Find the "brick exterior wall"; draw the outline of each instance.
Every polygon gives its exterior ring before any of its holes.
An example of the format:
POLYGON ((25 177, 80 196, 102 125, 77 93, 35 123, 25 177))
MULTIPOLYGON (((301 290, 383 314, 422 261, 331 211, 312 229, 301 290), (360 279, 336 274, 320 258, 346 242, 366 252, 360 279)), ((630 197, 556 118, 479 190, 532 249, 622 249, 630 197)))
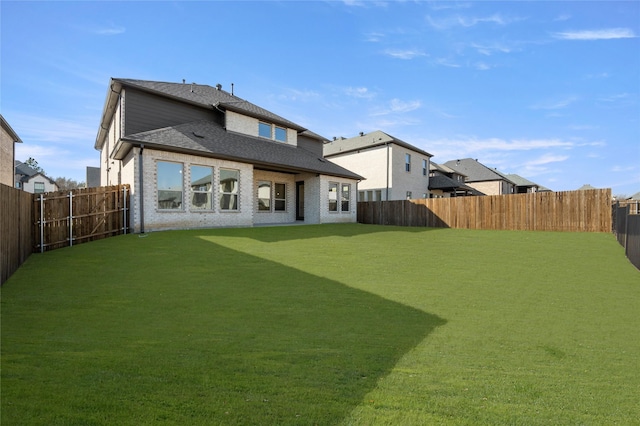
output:
MULTIPOLYGON (((252 136, 259 137, 258 132, 260 120, 230 111, 225 112, 226 121, 225 124, 227 130, 252 136)), ((287 144, 297 146, 297 132, 293 129, 287 129, 287 144)))
POLYGON ((272 203, 270 212, 258 210, 258 203, 254 201, 254 224, 272 224, 291 223, 296 221, 296 207, 295 203, 296 179, 294 175, 258 170, 254 170, 253 193, 254 200, 257 200, 258 194, 258 181, 271 181, 272 203), (286 210, 282 212, 278 211, 273 211, 273 202, 274 184, 283 182, 286 186, 286 210))
POLYGON ((14 172, 14 142, 9 133, 4 130, 4 126, 0 130, 0 183, 14 188, 14 181, 15 177, 14 172))

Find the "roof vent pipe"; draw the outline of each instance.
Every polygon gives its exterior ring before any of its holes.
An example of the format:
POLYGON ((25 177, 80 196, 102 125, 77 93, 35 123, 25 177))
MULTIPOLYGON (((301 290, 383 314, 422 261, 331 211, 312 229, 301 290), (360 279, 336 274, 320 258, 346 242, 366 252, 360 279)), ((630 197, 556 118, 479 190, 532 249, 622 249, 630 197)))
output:
POLYGON ((234 96, 234 83, 231 83, 231 95, 234 96))
POLYGON ((361 137, 364 136, 364 132, 361 132, 359 133, 361 137))
POLYGON ((217 90, 221 90, 222 89, 222 85, 221 84, 217 84, 216 87, 217 90))
POLYGON ((190 91, 193 93, 194 91, 194 84, 196 84, 192 82, 191 85, 190 91))

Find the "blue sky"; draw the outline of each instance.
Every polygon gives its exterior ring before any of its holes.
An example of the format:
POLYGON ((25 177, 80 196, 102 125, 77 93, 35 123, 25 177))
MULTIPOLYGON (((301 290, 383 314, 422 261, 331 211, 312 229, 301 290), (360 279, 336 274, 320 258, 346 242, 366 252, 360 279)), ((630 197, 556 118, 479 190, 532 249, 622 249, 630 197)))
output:
POLYGON ((25 143, 17 145, 17 159, 35 158, 51 178, 60 176, 85 181, 85 166, 99 166, 99 153, 93 149, 110 77, 220 85, 237 95, 329 138, 381 130, 431 153, 435 162, 470 157, 506 173, 515 173, 554 190, 574 190, 585 184, 627 195, 640 191, 640 1, 452 2, 391 1, 135 2, 16 2, 1 0, 0 106, 2 114, 25 143))

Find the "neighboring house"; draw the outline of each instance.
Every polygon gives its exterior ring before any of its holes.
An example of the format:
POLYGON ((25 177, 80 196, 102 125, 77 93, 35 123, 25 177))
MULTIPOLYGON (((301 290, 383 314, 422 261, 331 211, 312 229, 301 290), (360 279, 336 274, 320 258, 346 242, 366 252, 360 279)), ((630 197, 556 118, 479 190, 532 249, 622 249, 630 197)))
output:
POLYGON ((87 166, 86 169, 86 188, 92 188, 101 186, 100 181, 101 172, 99 167, 95 167, 87 166))
POLYGON ((58 190, 58 187, 54 180, 35 170, 26 164, 19 161, 15 161, 15 187, 30 193, 38 193, 53 192, 58 190))
POLYGON ((532 193, 540 191, 540 185, 537 184, 527 179, 516 174, 508 174, 504 176, 515 183, 515 193, 532 193))
POLYGON ((224 226, 251 226, 257 224, 357 222, 356 192, 360 176, 323 158, 322 147, 326 139, 301 126, 225 91, 220 86, 121 79, 111 79, 95 145, 100 152, 101 185, 130 184, 132 195, 132 225, 135 231, 224 226))
POLYGON ((465 184, 487 195, 495 195, 514 194, 516 184, 495 169, 492 169, 471 158, 461 159, 448 161, 443 164, 459 173, 468 176, 465 184))
POLYGON ((585 190, 593 190, 598 189, 588 184, 586 184, 577 189, 578 190, 580 191, 585 190))
POLYGON ((0 115, 0 183, 9 186, 14 186, 15 164, 15 143, 22 143, 22 141, 15 131, 11 127, 1 114, 0 115))
POLYGON ((441 198, 465 196, 484 195, 484 194, 465 184, 466 176, 444 165, 441 165, 431 161, 430 166, 430 171, 429 186, 431 198, 441 198))
POLYGON ((324 144, 324 156, 339 165, 357 173, 366 179, 358 185, 359 192, 358 201, 402 200, 406 199, 429 198, 429 175, 431 154, 412 145, 378 130, 367 134, 361 132, 358 136, 351 138, 338 138, 324 144))

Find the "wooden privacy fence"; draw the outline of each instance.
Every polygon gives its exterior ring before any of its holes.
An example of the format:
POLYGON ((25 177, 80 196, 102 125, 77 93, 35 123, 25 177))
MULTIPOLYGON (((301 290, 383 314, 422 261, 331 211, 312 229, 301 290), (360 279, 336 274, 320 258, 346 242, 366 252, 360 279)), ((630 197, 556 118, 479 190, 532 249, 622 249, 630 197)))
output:
POLYGON ((20 266, 29 256, 32 252, 33 229, 32 224, 32 194, 17 189, 12 187, 0 184, 0 285, 4 283, 20 266))
POLYGON ((625 254, 630 261, 636 268, 640 269, 640 212, 637 210, 632 210, 633 205, 616 203, 613 207, 612 215, 614 219, 613 231, 618 241, 625 248, 625 254))
POLYGON ((547 192, 491 196, 479 196, 391 201, 358 202, 358 223, 405 226, 445 227, 456 228, 496 230, 576 231, 581 232, 611 232, 612 227, 611 208, 611 189, 598 189, 593 190, 558 192, 547 192))
POLYGON ((53 192, 33 195, 34 251, 41 252, 125 233, 126 235, 129 225, 129 185, 112 186, 53 192))

